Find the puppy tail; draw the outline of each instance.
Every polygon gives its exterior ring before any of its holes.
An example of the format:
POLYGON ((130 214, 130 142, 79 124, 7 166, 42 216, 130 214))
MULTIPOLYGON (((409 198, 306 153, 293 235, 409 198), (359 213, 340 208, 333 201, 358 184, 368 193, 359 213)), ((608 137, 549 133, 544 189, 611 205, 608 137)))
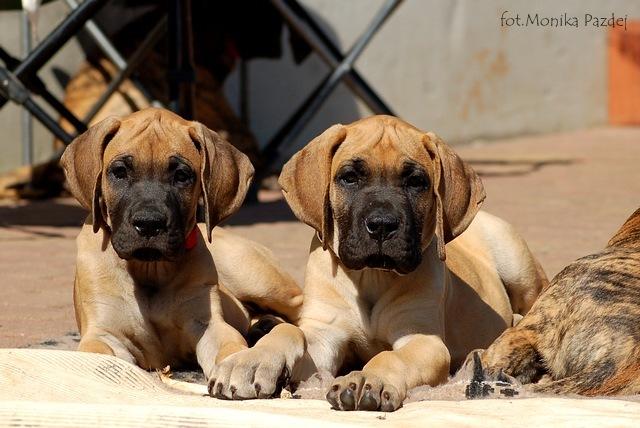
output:
POLYGON ((637 362, 618 372, 608 379, 598 388, 594 390, 593 394, 585 394, 588 395, 631 395, 640 394, 640 362, 637 362))
POLYGON ((541 383, 534 386, 534 392, 541 393, 566 394, 577 394, 587 396, 635 395, 640 393, 640 363, 635 363, 624 369, 618 371, 603 381, 598 380, 597 369, 588 373, 582 373, 547 383, 541 383))

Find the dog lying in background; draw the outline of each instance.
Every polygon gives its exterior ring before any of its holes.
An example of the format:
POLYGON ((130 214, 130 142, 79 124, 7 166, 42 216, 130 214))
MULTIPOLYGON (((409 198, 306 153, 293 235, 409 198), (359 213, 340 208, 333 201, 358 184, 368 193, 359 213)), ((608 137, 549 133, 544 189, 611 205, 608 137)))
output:
POLYGON ((523 383, 536 383, 534 390, 538 392, 573 393, 591 396, 598 395, 627 395, 640 393, 640 208, 631 216, 611 239, 604 250, 577 260, 562 270, 542 293, 529 312, 518 325, 505 331, 480 357, 470 358, 476 372, 482 373, 486 380, 492 380, 504 373, 514 377, 523 383))
POLYGON ((266 371, 261 367, 273 357, 286 361, 284 372, 293 371, 293 380, 305 380, 318 371, 327 371, 334 375, 348 373, 336 379, 326 398, 336 410, 394 410, 400 407, 409 389, 421 385, 437 385, 446 381, 450 373, 458 368, 470 350, 483 344, 488 345, 513 323, 513 312, 525 315, 548 280, 521 237, 506 222, 479 210, 485 196, 480 177, 434 134, 424 132, 394 117, 375 116, 344 126, 336 124, 306 146, 285 165, 279 179, 286 199, 296 216, 316 230, 307 266, 301 317, 295 322, 301 329, 293 336, 291 330, 274 330, 262 338, 254 348, 234 354, 220 364, 210 382, 210 392, 218 397, 252 398, 265 396, 282 373, 266 371), (363 366, 362 370, 348 372, 348 368, 363 366))
MULTIPOLYGON (((248 347, 245 338, 251 319, 243 303, 251 303, 265 310, 295 319, 302 300, 301 290, 265 248, 214 226, 232 214, 240 207, 252 178, 253 168, 246 156, 201 124, 187 121, 168 111, 148 108, 120 119, 110 117, 97 124, 76 139, 65 151, 61 161, 72 193, 90 213, 77 239, 78 250, 74 294, 76 316, 81 336, 78 350, 115 355, 147 369, 188 364, 197 361, 208 378, 215 365, 229 355, 248 347), (206 224, 196 224, 196 212, 200 199, 203 203, 206 224)), ((281 323, 276 329, 294 327, 281 323)))

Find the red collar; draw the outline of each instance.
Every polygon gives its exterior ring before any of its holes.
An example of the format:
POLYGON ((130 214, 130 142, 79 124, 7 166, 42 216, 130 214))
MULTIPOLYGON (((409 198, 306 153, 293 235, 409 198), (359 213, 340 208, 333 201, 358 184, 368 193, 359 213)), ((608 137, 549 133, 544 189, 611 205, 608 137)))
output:
POLYGON ((187 251, 191 250, 197 245, 198 239, 198 237, 197 230, 198 232, 197 223, 187 236, 185 240, 184 246, 187 251))

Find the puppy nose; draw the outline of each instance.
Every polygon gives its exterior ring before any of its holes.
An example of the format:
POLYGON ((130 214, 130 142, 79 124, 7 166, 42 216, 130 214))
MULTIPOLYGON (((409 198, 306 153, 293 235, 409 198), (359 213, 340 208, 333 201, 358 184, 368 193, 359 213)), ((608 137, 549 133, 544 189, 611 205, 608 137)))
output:
POLYGON ((140 235, 147 238, 157 236, 162 231, 167 229, 167 217, 159 213, 146 213, 135 216, 131 222, 138 233, 140 235))
POLYGON ((372 239, 382 242, 391 238, 399 228, 399 221, 393 214, 376 212, 368 216, 365 221, 365 224, 367 231, 372 239))

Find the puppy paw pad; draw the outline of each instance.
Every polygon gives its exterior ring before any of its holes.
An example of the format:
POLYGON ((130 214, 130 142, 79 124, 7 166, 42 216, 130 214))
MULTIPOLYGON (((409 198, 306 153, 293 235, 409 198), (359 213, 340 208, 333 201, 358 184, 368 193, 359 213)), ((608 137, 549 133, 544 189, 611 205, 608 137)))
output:
POLYGON ((378 409, 379 405, 378 401, 370 391, 365 391, 360 401, 358 406, 359 410, 374 411, 378 409))
POLYGON ((340 387, 338 385, 334 385, 330 391, 326 394, 326 397, 327 401, 331 404, 332 408, 333 409, 338 410, 340 409, 337 395, 337 391, 340 387))
POLYGON ((355 408, 355 398, 354 394, 355 386, 353 389, 349 388, 344 389, 342 393, 340 395, 340 402, 341 400, 343 410, 354 410, 355 408))

